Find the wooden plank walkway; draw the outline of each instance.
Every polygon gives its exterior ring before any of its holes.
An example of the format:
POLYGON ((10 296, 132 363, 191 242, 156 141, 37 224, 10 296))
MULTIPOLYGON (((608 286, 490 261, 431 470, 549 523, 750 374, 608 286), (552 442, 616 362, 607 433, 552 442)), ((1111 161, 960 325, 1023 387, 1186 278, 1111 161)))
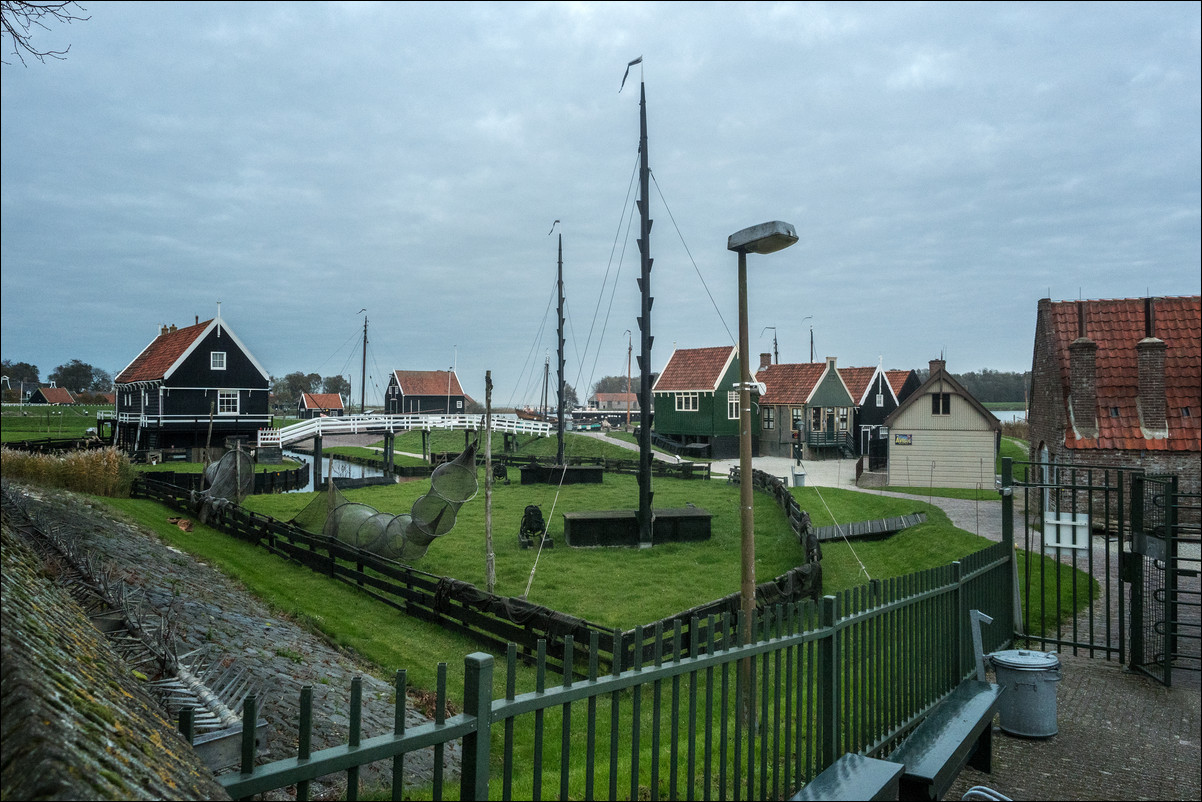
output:
POLYGON ((819 542, 843 539, 861 538, 893 534, 904 529, 925 522, 926 518, 925 513, 915 513, 907 515, 883 519, 819 527, 815 527, 815 532, 819 542))

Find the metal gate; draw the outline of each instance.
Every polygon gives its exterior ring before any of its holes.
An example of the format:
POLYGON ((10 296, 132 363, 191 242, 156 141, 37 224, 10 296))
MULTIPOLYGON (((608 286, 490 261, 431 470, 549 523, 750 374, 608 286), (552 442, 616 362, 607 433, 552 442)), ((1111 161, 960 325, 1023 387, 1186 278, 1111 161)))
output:
POLYGON ((1024 551, 1016 562, 1018 603, 1022 605, 1015 639, 1031 647, 1124 661, 1127 647, 1125 622, 1128 598, 1120 578, 1120 566, 1125 561, 1130 541, 1129 497, 1131 472, 1120 468, 1073 467, 1045 461, 1041 463, 1012 463, 1009 472, 1003 465, 1003 494, 1011 472, 1015 479, 1010 484, 1015 511, 1011 525, 1015 546, 1024 551))
POLYGON ((1002 492, 1013 496, 1014 515, 1003 522, 1023 553, 1017 561, 1016 641, 1032 648, 1056 650, 1117 661, 1143 671, 1168 685, 1174 671, 1199 671, 1200 629, 1198 496, 1178 494, 1176 477, 1151 477, 1138 470, 1115 467, 1081 467, 1050 462, 1020 463, 1003 460, 1002 492))
POLYGON ((1131 667, 1147 674, 1168 686, 1172 686, 1174 672, 1187 671, 1198 672, 1202 667, 1202 624, 1200 618, 1199 570, 1200 566, 1199 495, 1179 493, 1176 476, 1134 476, 1132 515, 1132 555, 1123 579, 1131 583, 1131 667))

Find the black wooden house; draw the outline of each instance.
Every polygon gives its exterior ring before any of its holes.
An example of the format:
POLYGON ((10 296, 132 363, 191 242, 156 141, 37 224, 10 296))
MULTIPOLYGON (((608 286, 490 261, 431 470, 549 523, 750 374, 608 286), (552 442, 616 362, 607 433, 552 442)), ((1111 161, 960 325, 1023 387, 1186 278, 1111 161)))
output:
POLYGON ((191 449, 226 446, 230 438, 237 438, 253 446, 258 430, 272 425, 268 399, 271 378, 220 316, 188 327, 163 326, 155 339, 114 379, 116 398, 115 445, 129 453, 168 449, 191 449))

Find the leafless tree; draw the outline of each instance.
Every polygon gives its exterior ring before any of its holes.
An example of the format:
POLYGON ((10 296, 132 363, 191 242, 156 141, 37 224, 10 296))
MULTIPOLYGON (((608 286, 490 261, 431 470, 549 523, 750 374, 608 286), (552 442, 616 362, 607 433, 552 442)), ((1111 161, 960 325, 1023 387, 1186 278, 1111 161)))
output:
MULTIPOLYGON (((26 66, 26 54, 44 63, 47 57, 64 60, 70 46, 63 50, 41 50, 33 46, 31 40, 35 27, 48 31, 53 23, 69 23, 91 19, 78 13, 87 10, 72 0, 64 2, 37 2, 29 0, 2 0, 2 29, 4 38, 11 38, 12 53, 26 66)), ((5 64, 11 64, 6 60, 0 59, 5 64)))

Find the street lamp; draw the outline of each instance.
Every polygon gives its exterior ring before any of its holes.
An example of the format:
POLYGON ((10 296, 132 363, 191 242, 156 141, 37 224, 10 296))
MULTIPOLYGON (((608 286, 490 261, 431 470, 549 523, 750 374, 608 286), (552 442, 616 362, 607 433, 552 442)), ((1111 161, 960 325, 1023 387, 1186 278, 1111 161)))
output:
POLYGON ((778 221, 772 221, 740 230, 728 238, 728 250, 738 253, 738 272, 740 395, 740 432, 739 439, 740 461, 741 553, 741 609, 743 613, 742 642, 746 644, 752 641, 751 627, 755 609, 754 526, 751 439, 750 389, 752 385, 748 355, 749 349, 747 298, 746 257, 747 253, 766 254, 784 249, 795 243, 798 238, 793 225, 778 221))

